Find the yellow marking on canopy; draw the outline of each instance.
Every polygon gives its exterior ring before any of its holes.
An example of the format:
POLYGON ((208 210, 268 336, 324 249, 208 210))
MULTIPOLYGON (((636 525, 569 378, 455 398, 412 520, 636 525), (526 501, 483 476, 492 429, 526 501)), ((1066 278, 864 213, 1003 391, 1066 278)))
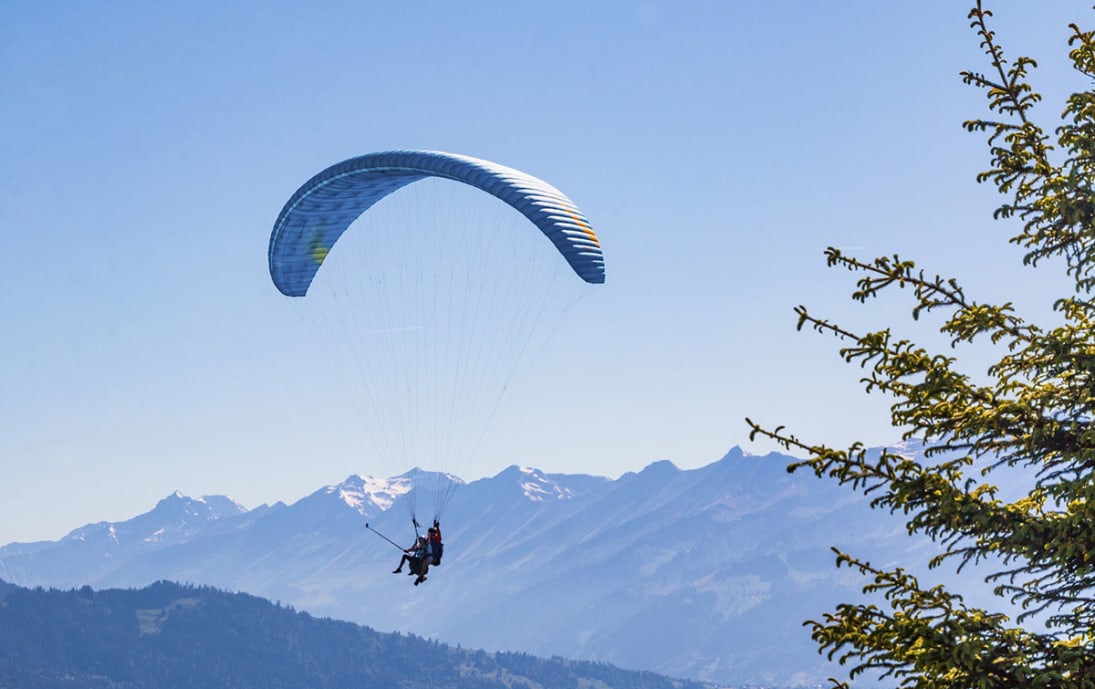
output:
POLYGON ((599 247, 600 247, 599 241, 596 235, 592 229, 574 213, 568 210, 567 212, 589 238, 599 247))
POLYGON ((329 253, 330 247, 326 246, 322 226, 316 226, 311 229, 308 245, 309 254, 313 260, 317 265, 321 265, 329 253))

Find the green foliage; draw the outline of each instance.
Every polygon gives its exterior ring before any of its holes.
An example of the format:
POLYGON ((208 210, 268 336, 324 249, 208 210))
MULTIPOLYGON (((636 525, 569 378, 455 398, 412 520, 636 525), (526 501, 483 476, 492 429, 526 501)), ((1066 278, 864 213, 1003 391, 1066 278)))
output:
MULTIPOLYGON (((904 569, 886 571, 839 551, 837 565, 852 567, 871 581, 863 589, 880 604, 846 604, 808 624, 823 653, 850 667, 850 679, 872 670, 904 688, 1095 687, 1095 305, 1090 298, 1095 285, 1095 92, 1083 91, 1069 96, 1060 125, 1051 135, 1032 121, 1032 107, 1041 99, 1027 81, 1035 60, 1023 56, 1009 61, 988 24, 992 14, 978 2, 968 15, 991 65, 988 73, 962 72, 963 82, 985 91, 991 118, 965 122, 967 131, 986 134, 992 163, 976 179, 993 183, 1006 199, 994 217, 1020 221, 1022 230, 1010 240, 1025 250, 1024 263, 1033 267, 1050 258, 1061 259, 1074 288, 1053 305, 1063 324, 1047 329, 1021 319, 1011 303, 980 303, 969 298, 956 279, 931 276, 897 255, 864 262, 830 247, 827 263, 860 274, 853 298, 863 302, 895 287, 912 293, 912 319, 937 313, 952 350, 941 355, 883 330, 858 334, 797 307, 798 325, 844 339, 841 357, 863 368, 865 389, 889 395, 892 425, 925 444, 923 462, 887 450, 875 459, 860 443, 843 450, 803 442, 780 427, 770 430, 748 419, 752 437, 765 436, 809 455, 788 470, 808 469, 872 496, 872 507, 905 515, 909 533, 927 535, 943 548, 930 567, 950 562, 959 570, 974 562, 988 567, 996 595, 1021 609, 1018 618, 966 606, 961 597, 937 586, 926 588, 904 569), (976 341, 996 349, 1000 357, 987 369, 987 383, 979 383, 959 367, 957 347, 976 341), (1008 468, 1029 468, 1035 477, 1023 498, 1005 502, 990 479, 1008 468)), ((1071 58, 1076 71, 1089 79, 1095 76, 1095 38, 1072 24, 1071 58)))

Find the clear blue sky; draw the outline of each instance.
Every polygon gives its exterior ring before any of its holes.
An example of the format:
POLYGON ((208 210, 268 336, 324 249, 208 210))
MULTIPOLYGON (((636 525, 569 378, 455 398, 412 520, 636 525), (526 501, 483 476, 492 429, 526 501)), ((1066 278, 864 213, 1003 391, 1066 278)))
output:
MULTIPOLYGON (((0 249, 4 261, 0 319, 0 543, 56 538, 87 521, 128 519, 172 491, 229 494, 249 506, 300 497, 354 473, 375 473, 352 415, 326 380, 295 365, 306 345, 299 320, 267 278, 266 249, 270 228, 287 197, 307 178, 333 162, 371 151, 400 148, 440 149, 495 160, 539 176, 567 192, 591 217, 607 253, 608 283, 582 306, 570 332, 512 394, 466 480, 493 474, 510 464, 614 476, 666 457, 686 469, 710 463, 736 443, 757 454, 773 447, 748 443, 744 416, 789 427, 810 441, 886 443, 895 440, 884 397, 862 395, 856 370, 838 362, 835 341, 795 331, 792 308, 801 302, 858 330, 878 326, 908 309, 899 298, 864 307, 848 301, 852 277, 825 267, 821 250, 832 244, 869 256, 899 251, 931 271, 961 277, 971 297, 1014 301, 1025 311, 1043 315, 1060 280, 1025 269, 1006 240, 1014 229, 990 219, 998 199, 973 176, 986 165, 984 142, 959 124, 984 112, 983 95, 959 83, 959 70, 986 67, 961 2, 587 2, 46 2, 10 0, 0 7, 0 249)), ((992 2, 1006 50, 1039 58, 1035 82, 1048 99, 1040 114, 1052 126, 1068 91, 1091 87, 1067 67, 1067 22, 1095 20, 1085 2, 992 2)))

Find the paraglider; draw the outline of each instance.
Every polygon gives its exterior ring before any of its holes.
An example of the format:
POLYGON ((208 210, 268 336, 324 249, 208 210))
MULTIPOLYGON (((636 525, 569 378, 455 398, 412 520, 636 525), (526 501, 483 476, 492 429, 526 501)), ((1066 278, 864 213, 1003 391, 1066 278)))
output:
POLYGON ((464 183, 489 193, 519 211, 548 237, 578 275, 588 283, 604 283, 604 261, 598 238, 577 206, 561 192, 541 180, 508 167, 466 156, 430 151, 393 151, 368 154, 331 166, 306 182, 288 201, 278 217, 271 236, 268 255, 270 274, 277 288, 286 296, 304 296, 320 266, 350 224, 380 200, 404 186, 428 177, 436 177, 464 183))
MULTIPOLYGON (((303 303, 319 302, 315 287, 328 280, 330 313, 318 315, 302 310, 315 330, 330 329, 320 339, 362 404, 361 422, 389 465, 403 471, 408 485, 420 479, 417 468, 435 469, 434 526, 457 481, 452 474, 474 453, 520 365, 539 352, 577 298, 576 287, 603 284, 606 274, 600 241, 583 212, 561 191, 534 176, 493 162, 451 153, 406 150, 371 153, 338 163, 313 176, 292 195, 276 219, 268 246, 269 277, 281 293, 303 303), (346 245, 356 238, 363 243, 359 250, 346 245), (462 188, 477 198, 460 196, 462 188)), ((422 559, 440 561, 440 532, 436 531, 437 554, 422 559)), ((411 494, 406 501, 415 525, 415 500, 411 494)))
POLYGON ((413 584, 417 586, 426 580, 429 567, 440 565, 443 552, 442 536, 439 523, 436 519, 425 536, 418 536, 415 543, 410 547, 403 549, 403 554, 398 566, 392 573, 397 574, 401 573, 404 563, 408 564, 409 574, 418 575, 413 584))

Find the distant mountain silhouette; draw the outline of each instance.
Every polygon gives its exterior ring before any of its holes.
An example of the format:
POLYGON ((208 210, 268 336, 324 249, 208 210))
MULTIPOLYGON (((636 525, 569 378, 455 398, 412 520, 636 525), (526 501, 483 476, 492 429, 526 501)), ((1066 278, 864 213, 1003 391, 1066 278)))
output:
POLYGON ((277 504, 239 513, 227 499, 170 496, 150 512, 125 522, 84 526, 58 541, 0 547, 0 577, 24 586, 142 587, 161 578, 249 592, 317 614, 471 647, 603 661, 625 667, 720 683, 810 684, 840 671, 821 657, 801 622, 830 610, 839 602, 861 599, 861 580, 847 570, 835 570, 830 546, 837 546, 880 564, 916 560, 936 551, 928 541, 908 538, 901 520, 870 509, 864 499, 808 472, 786 473, 789 456, 748 456, 737 447, 720 460, 697 470, 682 470, 665 460, 615 479, 555 474, 514 466, 493 477, 468 483, 418 470, 389 480, 358 476, 320 489, 291 505, 277 504), (412 587, 409 577, 391 575, 401 552, 365 528, 365 523, 404 546, 412 541, 408 490, 456 480, 442 525, 446 543, 445 560, 421 587, 412 587))
POLYGON ((674 680, 651 673, 626 671, 601 663, 541 659, 518 653, 491 654, 446 646, 411 635, 384 634, 350 623, 318 618, 250 595, 226 593, 215 589, 159 582, 140 590, 33 590, 0 585, 0 686, 22 689, 176 689, 216 687, 220 689, 344 689, 348 687, 479 689, 509 689, 515 687, 627 687, 637 689, 702 689, 698 683, 674 680))

